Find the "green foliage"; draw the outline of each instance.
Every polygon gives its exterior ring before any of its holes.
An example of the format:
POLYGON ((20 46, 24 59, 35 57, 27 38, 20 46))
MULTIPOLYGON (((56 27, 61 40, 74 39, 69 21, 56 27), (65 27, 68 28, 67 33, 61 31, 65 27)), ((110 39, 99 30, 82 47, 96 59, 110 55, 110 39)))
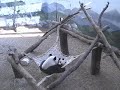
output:
POLYGON ((87 25, 83 25, 85 26, 78 26, 79 30, 84 34, 94 37, 96 36, 96 33, 93 29, 93 28, 87 25))
POLYGON ((120 31, 113 31, 115 32, 111 32, 109 36, 108 34, 108 37, 111 38, 112 42, 109 42, 116 47, 118 47, 120 50, 120 31))
POLYGON ((48 20, 48 13, 41 11, 39 14, 41 22, 43 20, 48 20))
POLYGON ((60 17, 64 18, 66 15, 62 14, 64 13, 54 11, 54 12, 49 13, 48 17, 50 17, 47 19, 52 20, 56 20, 56 14, 57 16, 57 20, 58 22, 60 17))
MULTIPOLYGON (((114 46, 120 49, 120 31, 112 31, 114 32, 105 31, 104 34, 106 37, 109 43, 114 46)), ((96 35, 96 34, 92 27, 88 26, 78 26, 79 30, 83 33, 90 36, 95 37, 96 35)))

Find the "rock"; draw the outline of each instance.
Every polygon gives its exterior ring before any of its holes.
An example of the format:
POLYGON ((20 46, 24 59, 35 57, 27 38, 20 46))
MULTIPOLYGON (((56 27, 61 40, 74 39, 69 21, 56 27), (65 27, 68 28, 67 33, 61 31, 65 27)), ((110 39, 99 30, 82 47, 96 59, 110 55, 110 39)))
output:
POLYGON ((25 57, 20 60, 21 65, 27 66, 27 64, 28 66, 30 62, 29 58, 25 57))

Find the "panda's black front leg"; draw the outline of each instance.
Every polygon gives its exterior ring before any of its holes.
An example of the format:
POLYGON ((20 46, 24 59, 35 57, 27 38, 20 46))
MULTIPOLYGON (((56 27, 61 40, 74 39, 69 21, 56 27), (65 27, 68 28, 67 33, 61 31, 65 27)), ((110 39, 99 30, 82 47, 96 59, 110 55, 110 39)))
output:
POLYGON ((58 64, 51 67, 54 68, 51 70, 55 73, 61 73, 65 71, 65 68, 61 68, 62 66, 58 64))
POLYGON ((42 70, 43 72, 49 75, 56 73, 61 73, 65 71, 65 68, 61 68, 61 66, 59 65, 55 65, 53 66, 52 66, 45 70, 42 70))

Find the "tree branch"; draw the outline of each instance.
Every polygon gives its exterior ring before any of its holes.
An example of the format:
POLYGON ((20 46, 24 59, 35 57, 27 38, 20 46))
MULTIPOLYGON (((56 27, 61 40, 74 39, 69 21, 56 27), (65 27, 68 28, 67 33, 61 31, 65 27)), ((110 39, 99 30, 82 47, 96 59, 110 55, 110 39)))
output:
POLYGON ((101 12, 99 17, 98 20, 98 26, 102 27, 102 23, 101 20, 104 13, 107 9, 109 5, 109 2, 107 2, 107 4, 105 8, 103 8, 102 12, 101 12))
POLYGON ((11 56, 8 56, 7 59, 12 66, 23 76, 32 87, 34 90, 46 90, 41 86, 37 86, 37 82, 36 81, 31 75, 32 74, 28 74, 30 73, 24 69, 20 64, 16 64, 14 60, 11 56))
POLYGON ((62 76, 59 78, 56 81, 50 84, 47 88, 48 90, 53 88, 60 84, 67 76, 70 75, 72 72, 75 71, 83 62, 89 54, 92 49, 98 40, 98 37, 96 37, 92 44, 89 46, 89 48, 86 50, 85 54, 81 56, 81 55, 76 58, 75 60, 78 60, 76 63, 76 64, 73 65, 71 68, 65 71, 62 76), (78 59, 79 59, 79 60, 78 59))
POLYGON ((61 28, 62 31, 68 34, 69 34, 74 37, 77 38, 82 41, 88 44, 91 44, 92 42, 92 40, 87 39, 83 37, 78 34, 74 33, 73 31, 67 30, 63 28, 61 28))
POLYGON ((81 5, 80 5, 84 13, 88 19, 89 21, 92 25, 94 29, 97 33, 103 42, 103 43, 107 49, 111 54, 112 58, 113 59, 115 64, 118 68, 120 71, 120 64, 118 59, 114 52, 112 51, 112 47, 111 46, 108 42, 105 36, 102 32, 101 28, 97 25, 96 24, 89 14, 88 14, 83 5, 82 3, 81 5))

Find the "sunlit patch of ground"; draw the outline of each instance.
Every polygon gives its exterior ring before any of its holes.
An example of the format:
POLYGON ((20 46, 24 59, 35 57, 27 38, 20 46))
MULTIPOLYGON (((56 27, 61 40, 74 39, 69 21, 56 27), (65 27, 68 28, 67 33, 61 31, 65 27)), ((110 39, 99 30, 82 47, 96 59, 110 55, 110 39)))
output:
POLYGON ((30 29, 23 26, 17 28, 17 32, 15 32, 12 30, 2 30, 4 29, 0 30, 0 38, 4 38, 13 37, 30 37, 43 36, 44 33, 40 30, 37 28, 32 28, 30 29))
MULTIPOLYGON (((17 27, 16 31, 17 29, 17 33, 29 33, 35 32, 33 33, 37 32, 41 33, 42 31, 37 28, 29 28, 23 26, 17 27)), ((12 33, 16 33, 16 32, 13 31, 15 30, 7 30, 1 29, 0 32, 0 34, 5 34, 12 33)))
POLYGON ((34 37, 39 36, 43 36, 44 33, 35 33, 33 34, 14 34, 4 35, 0 35, 0 38, 9 38, 9 37, 11 38, 14 37, 12 38, 17 37, 34 37))

